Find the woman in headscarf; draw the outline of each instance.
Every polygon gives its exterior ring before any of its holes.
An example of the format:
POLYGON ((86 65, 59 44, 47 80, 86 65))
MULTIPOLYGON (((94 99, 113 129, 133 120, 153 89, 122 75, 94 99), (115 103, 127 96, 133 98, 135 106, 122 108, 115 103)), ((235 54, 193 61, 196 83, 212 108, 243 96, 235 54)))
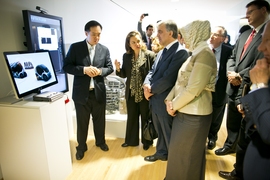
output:
POLYGON ((205 150, 206 140, 211 123, 212 103, 212 98, 211 91, 214 91, 217 68, 216 59, 207 42, 210 36, 211 29, 209 21, 201 21, 197 20, 192 22, 184 27, 179 29, 183 36, 186 47, 188 49, 192 52, 192 56, 189 57, 179 70, 177 79, 174 87, 167 96, 165 100, 167 111, 171 116, 174 116, 172 127, 171 138, 169 147, 168 160, 166 174, 166 180, 203 180, 205 177, 205 150))
MULTIPOLYGON (((151 51, 147 50, 146 46, 143 42, 140 33, 137 31, 131 31, 126 38, 125 44, 126 52, 123 56, 123 63, 122 68, 119 61, 115 60, 116 71, 116 75, 123 78, 127 78, 126 81, 126 86, 125 95, 127 107, 127 120, 125 140, 121 147, 135 146, 139 146, 139 129, 142 130, 148 119, 149 113, 149 101, 145 99, 142 86, 145 78, 148 73, 154 62, 155 57, 155 53, 151 51), (141 123, 139 123, 139 119, 141 119, 141 123), (141 124, 141 128, 139 128, 139 124, 141 124)), ((147 151, 154 141, 149 141, 144 138, 141 132, 141 141, 143 145, 143 149, 147 151)))

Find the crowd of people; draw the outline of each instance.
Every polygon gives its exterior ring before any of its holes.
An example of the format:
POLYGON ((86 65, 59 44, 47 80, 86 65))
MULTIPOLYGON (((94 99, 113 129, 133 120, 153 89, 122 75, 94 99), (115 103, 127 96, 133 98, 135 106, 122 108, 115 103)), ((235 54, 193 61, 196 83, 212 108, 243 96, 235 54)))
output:
MULTIPOLYGON (((144 150, 148 150, 154 141, 146 140, 139 132, 147 122, 150 112, 158 137, 156 143, 156 152, 152 155, 144 157, 145 161, 153 162, 158 160, 167 161, 165 180, 184 179, 205 179, 206 149, 213 150, 216 146, 219 131, 227 104, 227 113, 226 126, 228 136, 223 146, 215 151, 216 156, 221 156, 236 153, 236 162, 231 172, 222 171, 218 172, 221 178, 237 180, 245 179, 270 179, 270 123, 269 119, 270 105, 270 24, 269 20, 270 8, 269 3, 264 0, 253 0, 246 5, 246 15, 249 25, 239 29, 239 37, 234 45, 230 45, 230 38, 224 26, 217 26, 212 29, 209 20, 194 20, 180 29, 173 20, 157 21, 157 35, 153 37, 155 26, 151 24, 146 27, 146 31, 142 31, 142 24, 145 14, 141 14, 137 29, 128 33, 125 42, 125 52, 121 61, 117 60, 114 61, 116 75, 122 78, 126 78, 125 96, 127 108, 127 120, 124 144, 120 145, 124 148, 130 146, 138 146, 141 140, 144 150)), ((95 143, 103 151, 109 150, 105 140, 105 123, 106 91, 104 78, 114 71, 108 48, 98 42, 103 28, 101 24, 94 20, 88 22, 85 26, 86 39, 71 45, 64 61, 63 69, 68 73, 74 75, 73 94, 77 120, 77 135, 76 160, 82 160, 87 147, 86 142, 89 122, 92 115, 95 143)))

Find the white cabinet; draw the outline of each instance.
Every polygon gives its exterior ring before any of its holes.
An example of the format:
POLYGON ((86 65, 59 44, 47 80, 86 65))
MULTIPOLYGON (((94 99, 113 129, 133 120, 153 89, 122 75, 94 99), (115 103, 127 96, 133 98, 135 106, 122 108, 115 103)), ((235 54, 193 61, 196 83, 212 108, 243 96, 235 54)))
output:
POLYGON ((12 105, 0 104, 0 161, 3 177, 6 180, 63 180, 72 172, 72 166, 69 142, 66 112, 64 98, 63 98, 51 103, 45 102, 22 101, 12 105))

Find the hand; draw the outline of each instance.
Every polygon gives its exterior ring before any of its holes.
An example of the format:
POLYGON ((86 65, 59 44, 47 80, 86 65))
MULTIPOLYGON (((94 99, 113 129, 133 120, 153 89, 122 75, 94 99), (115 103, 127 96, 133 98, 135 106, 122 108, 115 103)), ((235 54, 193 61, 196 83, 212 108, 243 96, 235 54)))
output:
POLYGON ((97 68, 93 66, 88 66, 90 67, 86 67, 85 70, 85 74, 86 74, 90 77, 94 77, 100 75, 100 69, 97 68))
POLYGON ((176 112, 177 111, 173 110, 173 106, 172 101, 167 100, 166 103, 166 109, 169 115, 174 117, 175 115, 176 117, 176 112))
POLYGON ((120 71, 120 68, 121 64, 116 58, 114 62, 117 72, 118 71, 120 71))
POLYGON ((256 61, 256 66, 255 64, 254 68, 249 71, 251 82, 254 84, 261 83, 268 84, 268 83, 270 76, 270 67, 265 58, 264 58, 256 61))
POLYGON ((144 15, 143 13, 140 17, 140 21, 142 21, 145 16, 144 15))
POLYGON ((143 88, 144 90, 144 95, 147 100, 149 100, 152 95, 153 95, 151 92, 151 86, 148 84, 144 84, 143 88))
POLYGON ((242 104, 238 104, 237 107, 238 112, 242 114, 242 117, 246 117, 245 116, 242 104))
POLYGON ((234 86, 239 86, 241 84, 242 80, 241 76, 237 73, 233 71, 228 71, 227 76, 229 82, 234 86))

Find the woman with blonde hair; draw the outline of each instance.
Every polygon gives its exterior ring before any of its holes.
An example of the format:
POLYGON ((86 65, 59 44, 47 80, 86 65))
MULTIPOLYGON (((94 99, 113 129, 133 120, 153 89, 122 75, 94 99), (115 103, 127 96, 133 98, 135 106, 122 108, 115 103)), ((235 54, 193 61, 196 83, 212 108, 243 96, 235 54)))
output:
POLYGON ((192 22, 184 27, 179 29, 183 36, 186 47, 192 52, 192 56, 189 57, 179 70, 177 79, 175 85, 166 98, 165 101, 168 114, 174 117, 172 127, 171 138, 169 147, 168 160, 166 174, 166 180, 203 180, 205 177, 205 149, 206 141, 211 122, 212 104, 212 96, 211 91, 214 91, 215 83, 215 79, 217 71, 217 66, 215 56, 207 44, 207 40, 209 39, 211 30, 209 21, 201 21, 197 20, 192 22))
MULTIPOLYGON (((145 78, 148 73, 154 62, 155 57, 155 53, 151 51, 147 50, 145 43, 142 40, 140 33, 137 31, 131 31, 126 38, 125 44, 126 52, 123 56, 123 61, 122 68, 119 61, 115 60, 116 71, 116 75, 123 78, 127 78, 126 81, 125 97, 127 106, 127 120, 125 140, 121 147, 135 146, 139 146, 139 129, 143 129, 148 119, 149 111, 149 101, 145 99, 142 86, 145 78), (139 123, 139 119, 141 119, 141 123, 139 123), (139 128, 139 124, 141 124, 141 128, 139 128)), ((154 141, 149 141, 144 138, 141 132, 141 141, 143 145, 143 149, 147 151, 154 141)))

